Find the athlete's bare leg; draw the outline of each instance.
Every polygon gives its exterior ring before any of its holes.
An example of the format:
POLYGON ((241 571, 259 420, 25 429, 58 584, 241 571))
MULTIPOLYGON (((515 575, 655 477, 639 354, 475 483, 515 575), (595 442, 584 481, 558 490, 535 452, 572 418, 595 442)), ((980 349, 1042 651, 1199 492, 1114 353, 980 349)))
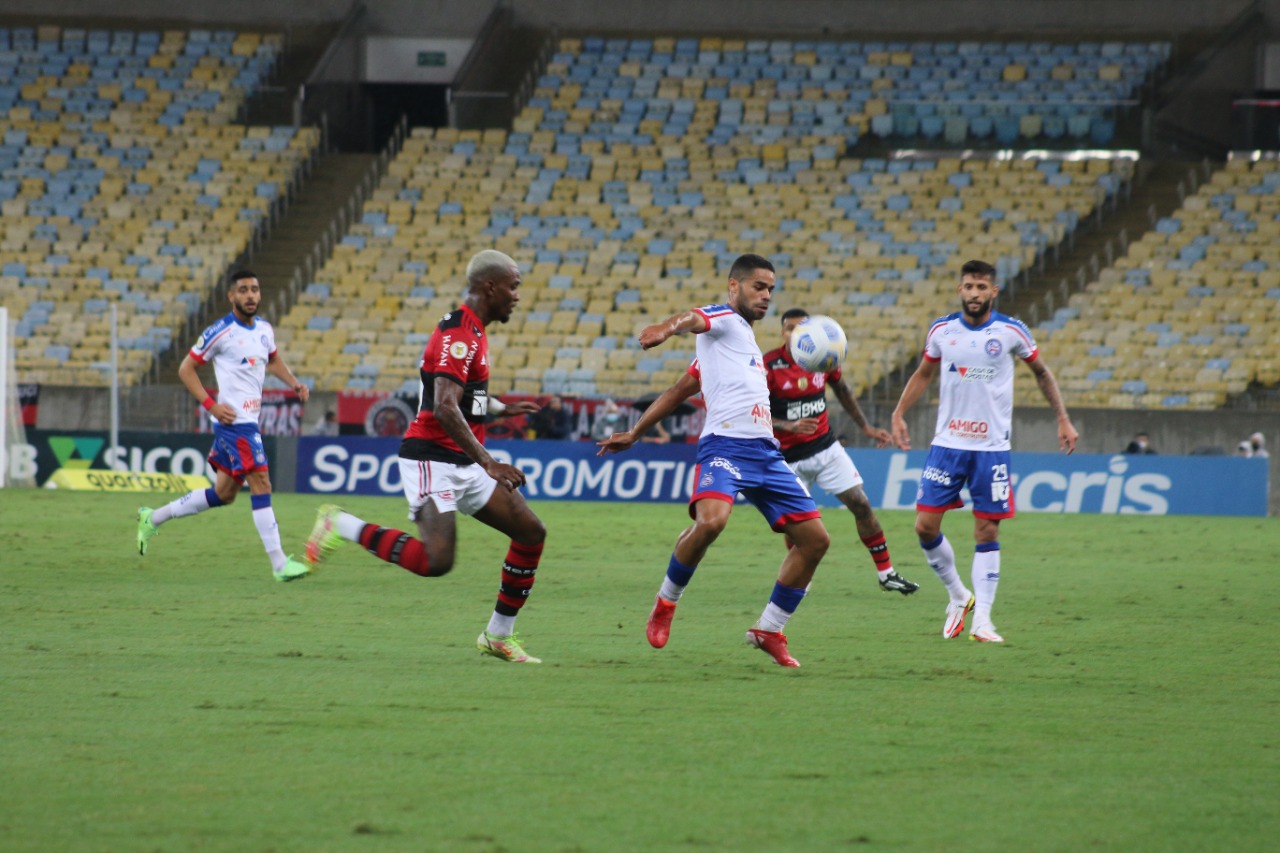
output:
POLYGON ((700 564, 710 546, 725 528, 732 510, 732 502, 715 499, 701 499, 695 505, 695 517, 694 524, 682 532, 678 538, 674 551, 675 558, 686 566, 695 567, 700 564))

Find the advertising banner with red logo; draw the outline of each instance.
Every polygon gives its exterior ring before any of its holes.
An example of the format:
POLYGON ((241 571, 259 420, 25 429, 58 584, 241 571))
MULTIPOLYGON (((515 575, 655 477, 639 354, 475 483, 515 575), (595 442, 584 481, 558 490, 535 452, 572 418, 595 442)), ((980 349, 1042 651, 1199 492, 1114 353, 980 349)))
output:
MULTIPOLYGON (((265 389, 262 396, 259 414, 259 427, 262 435, 287 436, 298 436, 302 434, 304 407, 298 395, 289 389, 265 389)), ((195 406, 197 433, 212 433, 212 424, 210 416, 199 406, 195 406)), ((210 389, 209 394, 216 399, 216 392, 210 389)))
MULTIPOLYGON (((383 437, 400 437, 416 415, 418 403, 416 395, 371 391, 345 391, 338 394, 337 416, 340 435, 383 437)), ((570 440, 589 439, 598 420, 606 419, 609 432, 628 430, 655 397, 651 396, 637 399, 616 401, 616 412, 607 399, 562 398, 564 407, 571 412, 570 440)), ((702 429, 706 414, 701 398, 697 397, 681 406, 662 423, 672 442, 695 442, 702 429)), ((522 439, 538 437, 532 427, 537 415, 492 419, 487 426, 487 436, 496 439, 522 439)), ((545 407, 552 396, 509 393, 500 395, 503 402, 533 401, 545 407)))

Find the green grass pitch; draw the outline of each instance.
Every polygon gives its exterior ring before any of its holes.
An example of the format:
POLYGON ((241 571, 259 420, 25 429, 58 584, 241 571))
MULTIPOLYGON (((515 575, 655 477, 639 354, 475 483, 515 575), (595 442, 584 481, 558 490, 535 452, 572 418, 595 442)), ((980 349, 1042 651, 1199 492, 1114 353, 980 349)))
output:
MULTIPOLYGON (((244 497, 232 507, 165 525, 144 559, 134 552, 135 508, 156 496, 0 491, 0 849, 8 851, 412 851, 1273 850, 1280 823, 1280 520, 1024 515, 1002 526, 1002 580, 995 612, 1004 647, 939 637, 946 597, 913 541, 911 513, 881 513, 897 568, 924 587, 912 598, 880 593, 849 514, 827 510, 834 545, 788 632, 801 670, 781 670, 742 640, 769 595, 783 546, 750 507, 739 507, 682 601, 667 649, 648 648, 642 627, 685 513, 681 506, 536 503, 550 533, 538 581, 518 628, 543 666, 515 666, 479 655, 472 646, 492 608, 505 541, 473 520, 461 518, 458 567, 445 579, 417 579, 348 545, 312 579, 274 584, 244 497)), ((274 500, 287 549, 299 554, 320 497, 282 494, 274 500)), ((405 526, 402 500, 362 498, 348 501, 351 510, 389 526, 405 526)), ((945 522, 967 578, 972 518, 961 511, 945 522)))

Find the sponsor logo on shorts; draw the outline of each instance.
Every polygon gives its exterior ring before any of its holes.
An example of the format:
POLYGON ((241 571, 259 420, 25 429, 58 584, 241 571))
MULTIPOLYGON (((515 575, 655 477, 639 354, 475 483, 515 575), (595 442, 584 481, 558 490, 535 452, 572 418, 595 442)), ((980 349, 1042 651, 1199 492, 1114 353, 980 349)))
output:
POLYGON ((718 467, 726 469, 734 478, 741 479, 741 474, 739 468, 729 461, 721 457, 715 457, 707 463, 707 467, 718 467))
POLYGON ((951 478, 948 472, 942 470, 932 466, 925 468, 921 476, 923 480, 929 480, 944 485, 951 485, 951 478))

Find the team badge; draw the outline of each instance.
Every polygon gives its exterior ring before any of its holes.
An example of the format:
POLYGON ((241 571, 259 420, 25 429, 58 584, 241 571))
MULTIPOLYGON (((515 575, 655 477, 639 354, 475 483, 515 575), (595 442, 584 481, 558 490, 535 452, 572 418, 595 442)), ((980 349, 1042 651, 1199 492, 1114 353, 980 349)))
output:
POLYGON ((456 359, 464 359, 468 353, 469 349, 468 345, 464 341, 459 341, 452 344, 449 349, 449 354, 456 359))
POLYGON ((267 336, 265 334, 260 337, 260 342, 264 349, 271 350, 270 342, 267 336))
POLYGON ((1000 356, 1003 350, 1001 342, 994 338, 990 338, 985 345, 985 350, 988 355, 992 357, 996 357, 1000 356))

